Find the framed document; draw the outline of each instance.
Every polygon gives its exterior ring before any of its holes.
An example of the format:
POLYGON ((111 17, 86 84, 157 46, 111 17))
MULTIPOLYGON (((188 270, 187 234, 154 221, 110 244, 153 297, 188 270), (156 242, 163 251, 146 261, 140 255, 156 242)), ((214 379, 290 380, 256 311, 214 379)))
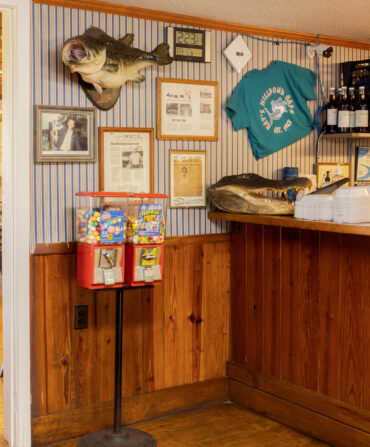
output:
POLYGON ((157 78, 157 139, 188 140, 207 140, 214 141, 218 140, 218 123, 219 101, 219 93, 218 82, 204 81, 195 81, 179 79, 161 78, 157 78))
POLYGON ((206 207, 206 187, 205 183, 206 173, 206 151, 170 150, 169 156, 170 176, 170 191, 169 198, 170 208, 179 208, 206 207))
POLYGON ((99 191, 122 192, 146 193, 153 192, 154 182, 154 130, 151 128, 127 128, 99 127, 99 191))
MULTIPOLYGON (((334 182, 338 163, 317 163, 316 170, 317 168, 317 188, 321 188, 325 184, 327 185, 334 182)), ((341 176, 344 178, 347 177, 350 179, 349 184, 353 183, 352 182, 351 177, 351 163, 340 163, 341 176)), ((347 184, 344 186, 348 186, 348 182, 347 184)))
POLYGON ((358 183, 362 182, 366 183, 370 183, 370 147, 356 147, 355 170, 355 178, 358 183))
POLYGON ((35 133, 35 163, 41 163, 46 162, 50 163, 63 162, 69 163, 78 162, 96 162, 96 147, 95 108, 85 108, 53 106, 34 105, 34 111, 35 133))

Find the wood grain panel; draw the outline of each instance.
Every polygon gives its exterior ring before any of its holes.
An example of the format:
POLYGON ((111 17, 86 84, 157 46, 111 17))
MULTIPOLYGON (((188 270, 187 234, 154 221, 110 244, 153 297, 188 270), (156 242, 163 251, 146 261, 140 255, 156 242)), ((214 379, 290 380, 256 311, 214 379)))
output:
POLYGON ((231 282, 230 286, 231 294, 231 358, 236 362, 246 364, 246 320, 247 316, 246 301, 244 297, 247 286, 247 270, 246 272, 247 258, 246 234, 247 227, 246 225, 233 222, 231 236, 231 259, 230 263, 231 267, 231 282))
POLYGON ((341 274, 341 289, 340 293, 342 310, 340 314, 341 316, 341 336, 340 340, 341 348, 340 369, 341 373, 340 380, 340 399, 358 406, 362 406, 362 387, 364 370, 363 369, 363 355, 369 355, 368 347, 364 351, 363 338, 363 302, 364 298, 363 283, 363 274, 365 254, 364 251, 364 242, 363 238, 352 236, 343 236, 341 246, 340 270, 341 274))
POLYGON ((370 374, 368 373, 370 370, 370 357, 369 353, 370 339, 370 238, 367 238, 364 245, 363 256, 364 256, 363 281, 364 301, 363 316, 364 320, 363 331, 363 342, 365 348, 363 354, 364 363, 363 364, 363 369, 365 373, 363 376, 363 407, 368 410, 370 410, 370 374))
POLYGON ((370 437, 369 433, 359 430, 317 413, 266 393, 238 382, 230 380, 230 391, 231 399, 236 403, 250 409, 263 414, 268 417, 300 431, 337 447, 366 447, 370 445, 370 437))
POLYGON ((40 415, 45 415, 47 412, 47 389, 46 364, 46 348, 44 332, 45 328, 45 309, 44 268, 44 259, 41 257, 32 257, 30 265, 30 276, 33 280, 30 288, 31 292, 30 307, 31 345, 30 343, 31 369, 32 411, 32 417, 40 415))
POLYGON ((263 359, 263 333, 261 329, 263 321, 263 297, 264 289, 263 266, 263 226, 252 224, 248 225, 246 238, 247 250, 247 257, 246 261, 247 271, 247 275, 245 296, 247 313, 246 322, 246 352, 247 364, 257 369, 262 369, 263 359))
POLYGON ((96 299, 95 303, 96 313, 96 328, 95 332, 96 356, 95 370, 96 374, 96 382, 97 398, 98 402, 111 401, 114 395, 114 384, 112 378, 114 369, 115 353, 115 291, 100 291, 96 293, 96 299))
MULTIPOLYGON (((216 239, 206 236, 195 240, 191 237, 188 246, 183 239, 179 245, 171 245, 165 248, 164 281, 162 285, 144 289, 126 290, 124 294, 123 364, 123 396, 134 396, 167 388, 219 377, 225 374, 225 364, 229 357, 229 312, 230 300, 229 261, 229 237, 216 239)), ((76 286, 76 253, 44 254, 30 257, 33 263, 32 276, 32 361, 38 376, 33 375, 32 384, 33 417, 66 411, 95 404, 99 407, 114 398, 115 291, 89 291, 76 286), (88 304, 89 324, 87 329, 77 331, 73 329, 75 305, 88 304)))
MULTIPOLYGON (((131 424, 146 420, 217 403, 225 402, 228 398, 228 385, 226 377, 212 380, 153 392, 123 399, 121 407, 122 416, 121 424, 131 424)), ((47 444, 77 437, 93 431, 112 427, 113 417, 113 402, 109 401, 47 415, 32 419, 32 446, 43 446, 47 444)))
POLYGON ((339 399, 339 376, 340 370, 339 366, 340 352, 340 311, 340 278, 341 274, 339 261, 341 257, 341 235, 326 233, 321 233, 320 237, 319 282, 319 314, 320 322, 319 365, 319 391, 324 394, 339 399))
POLYGON ((299 333, 300 329, 299 308, 299 301, 300 293, 299 288, 300 258, 300 231, 296 229, 290 229, 282 228, 281 231, 281 336, 281 341, 280 345, 281 355, 281 378, 296 384, 298 384, 299 379, 298 375, 299 355, 299 333))
POLYGON ((290 402, 298 406, 303 407, 317 413, 363 431, 370 433, 370 412, 355 406, 304 388, 265 374, 243 365, 229 362, 227 366, 227 372, 230 379, 243 383, 262 392, 267 393, 279 398, 290 402))
POLYGON ((318 371, 319 317, 319 290, 318 286, 319 270, 319 241, 320 233, 310 231, 302 230, 301 235, 300 266, 300 275, 299 279, 300 283, 300 329, 299 338, 300 342, 299 371, 299 384, 312 390, 318 391, 318 371))
POLYGON ((263 261, 264 302, 263 323, 264 342, 263 363, 263 371, 274 376, 280 376, 280 348, 281 340, 280 336, 281 326, 281 300, 280 287, 281 265, 281 242, 280 240, 281 228, 277 227, 264 226, 263 261))
POLYGON ((72 273, 70 268, 71 262, 71 255, 55 255, 44 259, 45 267, 45 327, 46 347, 47 391, 47 409, 48 413, 56 412, 71 408, 72 404, 72 374, 71 359, 72 355, 71 348, 72 329, 71 314, 71 295, 70 284, 72 273))

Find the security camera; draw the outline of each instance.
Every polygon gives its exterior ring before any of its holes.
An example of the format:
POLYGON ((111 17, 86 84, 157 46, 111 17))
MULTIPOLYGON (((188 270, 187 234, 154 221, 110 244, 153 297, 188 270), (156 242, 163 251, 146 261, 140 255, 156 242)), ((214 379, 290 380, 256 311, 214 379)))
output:
POLYGON ((326 58, 330 58, 333 52, 333 47, 326 45, 323 44, 315 45, 312 44, 307 46, 307 56, 310 58, 314 57, 315 53, 319 56, 325 57, 326 58))

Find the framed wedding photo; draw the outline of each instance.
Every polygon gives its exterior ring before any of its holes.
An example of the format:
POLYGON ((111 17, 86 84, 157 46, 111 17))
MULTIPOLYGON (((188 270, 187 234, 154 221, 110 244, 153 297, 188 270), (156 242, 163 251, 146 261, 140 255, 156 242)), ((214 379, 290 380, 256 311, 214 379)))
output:
POLYGON ((169 155, 170 176, 169 187, 170 185, 169 204, 170 208, 199 208, 206 207, 206 151, 176 150, 170 150, 169 155))
POLYGON ((219 87, 218 82, 208 81, 197 81, 181 79, 163 78, 157 78, 157 139, 170 140, 207 140, 214 141, 218 140, 219 87))
POLYGON ((154 128, 133 128, 99 127, 99 191, 144 193, 151 193, 154 189, 154 128))
POLYGON ((35 150, 34 154, 36 163, 53 162, 64 162, 68 163, 77 162, 96 162, 95 135, 96 131, 95 122, 95 108, 88 108, 34 105, 35 139, 35 150))

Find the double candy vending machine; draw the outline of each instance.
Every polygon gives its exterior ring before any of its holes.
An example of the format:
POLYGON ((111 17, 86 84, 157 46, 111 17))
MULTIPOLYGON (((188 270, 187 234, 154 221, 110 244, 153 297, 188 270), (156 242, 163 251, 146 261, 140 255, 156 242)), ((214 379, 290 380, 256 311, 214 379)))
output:
POLYGON ((143 194, 107 192, 78 192, 76 196, 76 224, 78 245, 77 250, 77 285, 91 289, 116 288, 126 286, 134 287, 161 283, 163 275, 163 246, 165 234, 167 203, 168 196, 164 194, 143 194))

